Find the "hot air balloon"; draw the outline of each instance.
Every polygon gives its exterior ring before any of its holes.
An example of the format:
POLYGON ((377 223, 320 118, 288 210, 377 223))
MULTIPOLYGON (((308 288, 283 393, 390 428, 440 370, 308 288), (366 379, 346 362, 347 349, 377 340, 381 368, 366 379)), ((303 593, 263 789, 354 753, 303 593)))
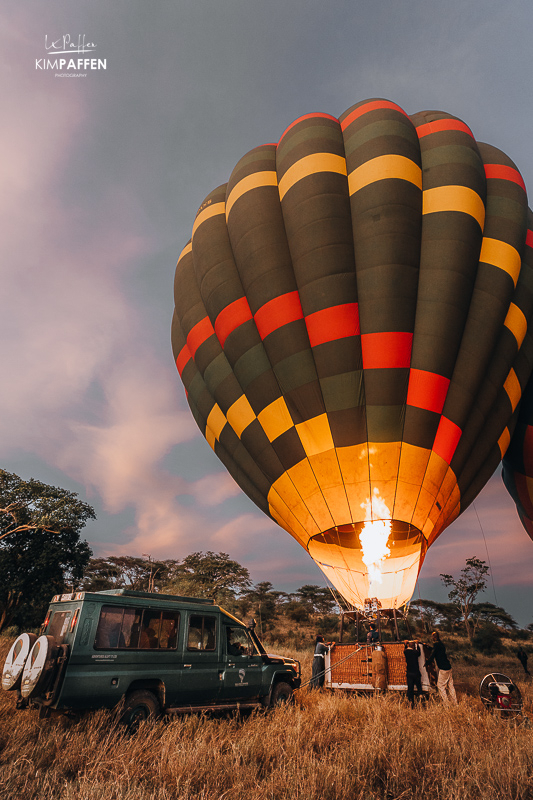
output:
POLYGON ((517 406, 532 369, 533 239, 524 183, 513 161, 493 146, 476 142, 467 124, 444 112, 428 111, 409 116, 394 102, 375 98, 353 105, 338 119, 322 112, 303 116, 289 126, 278 143, 255 147, 238 162, 227 183, 213 190, 198 209, 190 240, 177 261, 172 339, 174 355, 194 418, 211 447, 246 494, 304 547, 348 604, 360 610, 368 597, 377 598, 384 608, 399 608, 410 599, 428 547, 476 496, 505 454, 516 420, 517 406))
POLYGON ((530 380, 524 392, 520 405, 518 420, 508 449, 503 460, 502 476, 505 485, 516 504, 518 513, 524 528, 533 540, 533 380, 530 380))

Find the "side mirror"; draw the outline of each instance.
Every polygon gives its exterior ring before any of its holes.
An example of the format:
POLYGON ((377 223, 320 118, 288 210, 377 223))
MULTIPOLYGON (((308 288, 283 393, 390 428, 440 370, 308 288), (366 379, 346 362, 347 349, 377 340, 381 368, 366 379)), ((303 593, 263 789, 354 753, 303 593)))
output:
POLYGON ((248 625, 248 629, 251 631, 254 631, 256 627, 256 623, 257 625, 255 618, 253 618, 249 621, 248 625))

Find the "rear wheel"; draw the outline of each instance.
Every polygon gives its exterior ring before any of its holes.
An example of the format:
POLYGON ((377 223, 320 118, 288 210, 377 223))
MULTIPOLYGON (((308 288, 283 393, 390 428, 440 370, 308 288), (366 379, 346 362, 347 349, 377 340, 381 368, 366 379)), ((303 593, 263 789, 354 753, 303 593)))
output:
POLYGON ((291 685, 286 682, 280 681, 274 686, 271 697, 270 706, 274 707, 287 704, 291 702, 293 698, 293 689, 291 685))
POLYGON ((149 719, 154 719, 158 717, 161 711, 160 703, 154 694, 147 690, 136 690, 126 697, 125 703, 119 719, 120 723, 124 725, 129 733, 135 733, 142 722, 149 719))
POLYGON ((17 637, 10 650, 5 661, 2 674, 2 688, 7 691, 19 689, 25 664, 28 656, 37 638, 34 634, 28 633, 23 633, 17 637))

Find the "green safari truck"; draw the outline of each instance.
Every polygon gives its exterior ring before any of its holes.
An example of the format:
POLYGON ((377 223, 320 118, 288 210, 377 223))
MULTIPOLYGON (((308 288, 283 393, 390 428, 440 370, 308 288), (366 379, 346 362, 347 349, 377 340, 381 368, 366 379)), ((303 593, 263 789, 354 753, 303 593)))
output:
POLYGON ((122 722, 131 728, 147 717, 198 710, 267 707, 289 701, 302 680, 299 661, 267 653, 253 630, 210 600, 119 589, 99 592, 83 592, 54 596, 39 635, 23 633, 15 641, 8 654, 2 673, 2 689, 17 692, 17 707, 38 706, 43 717, 52 709, 71 711, 119 707, 122 722))

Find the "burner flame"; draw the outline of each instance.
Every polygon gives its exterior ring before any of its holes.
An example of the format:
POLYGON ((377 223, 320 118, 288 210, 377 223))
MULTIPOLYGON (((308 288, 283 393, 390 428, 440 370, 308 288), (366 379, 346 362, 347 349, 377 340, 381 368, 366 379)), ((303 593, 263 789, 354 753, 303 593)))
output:
POLYGON ((387 544, 391 531, 392 522, 390 512, 385 502, 379 495, 379 490, 375 487, 370 501, 360 504, 366 513, 366 520, 359 537, 363 553, 362 559, 368 570, 370 596, 375 589, 375 584, 382 584, 382 569, 384 561, 390 553, 390 549, 387 544))

